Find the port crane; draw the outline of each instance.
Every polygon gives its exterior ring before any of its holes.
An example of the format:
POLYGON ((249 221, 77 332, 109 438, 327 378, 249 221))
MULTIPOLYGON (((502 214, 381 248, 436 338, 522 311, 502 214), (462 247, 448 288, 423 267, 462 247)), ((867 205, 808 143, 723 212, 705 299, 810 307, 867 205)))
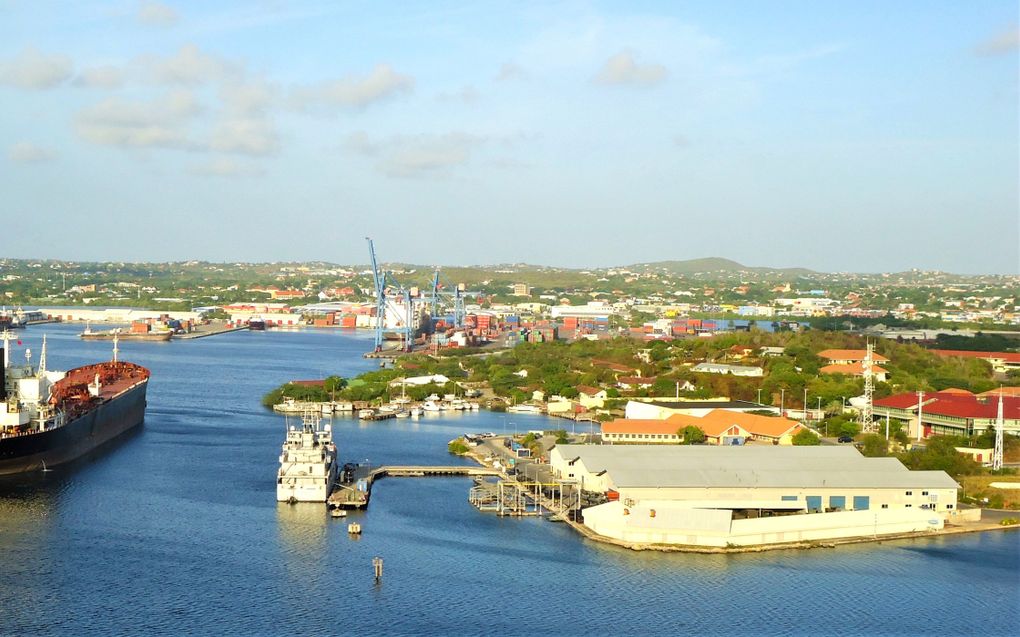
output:
POLYGON ((406 352, 411 350, 414 337, 414 327, 413 323, 414 311, 412 295, 410 290, 399 283, 395 278, 392 273, 379 267, 372 238, 366 237, 369 249, 373 278, 376 312, 374 348, 375 353, 381 351, 384 338, 386 309, 388 308, 398 316, 403 313, 404 319, 396 331, 401 335, 403 342, 403 348, 406 352), (388 295, 386 290, 391 287, 396 291, 396 295, 388 295))
POLYGON ((442 276, 439 268, 437 267, 431 282, 430 311, 433 323, 439 318, 440 307, 441 303, 452 307, 454 319, 454 327, 463 328, 466 314, 465 301, 467 297, 478 295, 473 292, 467 292, 464 284, 453 284, 442 276))

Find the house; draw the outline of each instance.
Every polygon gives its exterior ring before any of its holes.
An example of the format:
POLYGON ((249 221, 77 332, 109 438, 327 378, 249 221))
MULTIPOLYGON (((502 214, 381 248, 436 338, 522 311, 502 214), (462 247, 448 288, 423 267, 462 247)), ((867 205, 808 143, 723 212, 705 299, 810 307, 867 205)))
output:
POLYGON ((741 345, 735 345, 728 349, 728 356, 733 360, 741 360, 749 356, 752 356, 754 352, 754 348, 741 345))
MULTIPOLYGON (((863 362, 867 356, 867 350, 857 349, 827 349, 817 353, 820 358, 827 360, 830 365, 848 365, 863 362)), ((873 363, 878 363, 889 362, 888 358, 882 355, 872 352, 872 359, 873 363)))
POLYGON ((763 376, 764 372, 763 368, 755 366, 746 366, 711 363, 706 362, 695 365, 691 371, 702 373, 729 374, 736 376, 759 377, 763 376))
POLYGON ((402 385, 423 386, 432 383, 439 385, 443 385, 449 382, 449 378, 440 374, 404 378, 394 380, 390 382, 390 387, 398 387, 402 385))
POLYGON ((617 386, 621 389, 627 390, 649 388, 653 386, 657 379, 656 377, 625 376, 617 377, 617 386))
POLYGON ((760 348, 760 355, 767 358, 776 357, 782 356, 785 352, 785 347, 779 347, 765 346, 760 348))
MULTIPOLYGON (((824 366, 818 370, 823 374, 841 374, 849 376, 864 376, 864 366, 863 362, 856 362, 845 364, 832 364, 824 366)), ((880 382, 884 382, 888 379, 889 371, 873 363, 871 368, 871 372, 874 379, 880 382)))
POLYGON ((635 419, 657 419, 662 420, 676 414, 703 416, 716 409, 720 409, 737 412, 758 411, 768 411, 779 416, 779 408, 760 404, 750 401, 730 400, 726 398, 716 398, 703 400, 691 400, 683 399, 666 401, 653 399, 630 399, 625 408, 625 417, 635 419))
POLYGON ((577 389, 579 393, 578 401, 580 405, 588 409, 595 408, 600 408, 604 406, 604 402, 608 396, 606 390, 600 388, 587 386, 578 386, 577 389))

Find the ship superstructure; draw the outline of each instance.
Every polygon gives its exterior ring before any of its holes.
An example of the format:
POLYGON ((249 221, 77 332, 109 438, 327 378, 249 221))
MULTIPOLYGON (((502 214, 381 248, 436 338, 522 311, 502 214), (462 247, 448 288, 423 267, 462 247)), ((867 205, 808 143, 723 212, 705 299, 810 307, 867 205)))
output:
POLYGON ((286 439, 282 447, 277 483, 277 500, 281 502, 325 502, 333 488, 338 473, 336 448, 332 440, 331 425, 321 425, 321 413, 309 410, 303 414, 301 426, 288 425, 286 439))

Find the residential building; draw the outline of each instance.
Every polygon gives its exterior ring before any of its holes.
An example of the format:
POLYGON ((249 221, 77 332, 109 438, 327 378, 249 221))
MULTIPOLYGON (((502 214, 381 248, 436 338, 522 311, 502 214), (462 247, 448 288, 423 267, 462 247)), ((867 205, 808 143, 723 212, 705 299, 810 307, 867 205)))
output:
POLYGON ((677 432, 689 426, 697 427, 705 434, 708 444, 718 445, 727 444, 743 444, 748 441, 787 445, 792 444, 792 438, 800 428, 799 423, 782 417, 772 417, 722 409, 714 409, 705 414, 697 416, 682 414, 674 414, 665 419, 619 419, 602 424, 602 438, 604 442, 614 442, 652 444, 676 444, 682 441, 677 432))
POLYGON ((683 399, 663 400, 659 398, 638 399, 630 399, 625 408, 625 419, 650 419, 663 420, 675 414, 694 416, 703 416, 716 409, 734 412, 767 411, 779 415, 779 408, 763 405, 749 401, 731 400, 727 398, 717 398, 705 400, 691 400, 683 399))
POLYGON ((1020 369, 1020 353, 1008 352, 982 352, 974 351, 934 349, 930 350, 940 356, 945 357, 975 358, 987 361, 992 367, 993 371, 1000 373, 1006 373, 1011 370, 1020 369))
POLYGON ((704 362, 706 363, 700 363, 692 367, 692 371, 701 373, 730 374, 735 376, 760 377, 764 375, 763 368, 756 366, 748 366, 713 363, 704 362))

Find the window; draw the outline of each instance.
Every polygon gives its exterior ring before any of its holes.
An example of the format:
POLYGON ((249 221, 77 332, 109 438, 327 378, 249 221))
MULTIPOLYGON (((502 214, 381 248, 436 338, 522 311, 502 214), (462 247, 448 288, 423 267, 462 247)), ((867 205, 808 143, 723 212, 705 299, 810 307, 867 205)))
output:
POLYGON ((853 496, 853 509, 858 511, 863 510, 868 510, 870 507, 870 496, 853 496))
POLYGON ((907 496, 912 496, 913 494, 913 492, 911 491, 906 491, 905 494, 907 496))
POLYGON ((912 504, 906 504, 905 507, 908 508, 912 508, 912 504))
POLYGON ((927 491, 922 491, 921 495, 924 496, 928 496, 929 494, 929 492, 927 491))
POLYGON ((954 505, 952 504, 947 504, 946 507, 946 509, 953 509, 954 507, 954 505))
POLYGON ((888 509, 889 507, 889 505, 887 504, 882 504, 881 507, 883 509, 888 509))
POLYGON ((797 498, 798 499, 796 495, 785 495, 781 496, 781 501, 797 501, 797 498))

